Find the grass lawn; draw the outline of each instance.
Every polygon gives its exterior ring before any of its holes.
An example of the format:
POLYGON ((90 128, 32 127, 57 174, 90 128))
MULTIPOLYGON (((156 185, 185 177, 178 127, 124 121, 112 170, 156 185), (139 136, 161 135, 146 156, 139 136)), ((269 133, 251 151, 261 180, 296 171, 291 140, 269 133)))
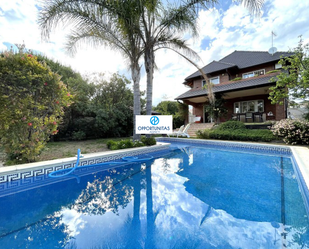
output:
MULTIPOLYGON (((107 141, 111 140, 115 140, 128 139, 128 137, 123 138, 113 138, 99 139, 80 141, 71 141, 53 142, 49 142, 42 152, 40 156, 38 157, 37 161, 43 161, 50 160, 75 156, 77 153, 77 149, 80 148, 82 154, 92 153, 97 152, 109 151, 106 145, 107 141)), ((0 145, 0 167, 5 159, 5 155, 3 149, 0 145)))
POLYGON ((77 153, 77 149, 79 148, 80 149, 82 154, 93 153, 98 152, 109 151, 109 150, 106 145, 107 141, 112 140, 116 140, 127 139, 129 138, 108 138, 106 139, 99 139, 80 141, 71 141, 53 142, 49 142, 43 151, 38 159, 38 161, 42 161, 62 158, 75 156, 77 153))

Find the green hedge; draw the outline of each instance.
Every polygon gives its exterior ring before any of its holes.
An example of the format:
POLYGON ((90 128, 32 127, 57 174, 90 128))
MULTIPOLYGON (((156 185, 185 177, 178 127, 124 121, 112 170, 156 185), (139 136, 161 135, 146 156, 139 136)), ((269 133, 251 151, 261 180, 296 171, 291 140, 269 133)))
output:
POLYGON ((220 124, 217 128, 210 130, 201 130, 196 133, 198 138, 205 139, 213 139, 228 140, 251 141, 258 141, 269 142, 276 139, 276 138, 270 130, 256 130, 246 129, 245 126, 242 122, 236 121, 227 121, 227 122, 220 124))
POLYGON ((146 138, 148 137, 143 137, 142 136, 141 141, 134 141, 130 139, 122 140, 118 141, 110 140, 107 142, 107 147, 112 150, 116 150, 130 148, 138 147, 155 145, 156 143, 156 141, 154 137, 146 138))
POLYGON ((224 130, 226 131, 220 130, 215 130, 210 133, 210 138, 215 139, 230 140, 251 141, 260 141, 269 142, 276 139, 275 138, 275 137, 270 130, 252 130, 246 129, 248 130, 241 129, 237 129, 239 130, 224 130))
POLYGON ((231 130, 242 129, 246 129, 246 127, 244 123, 240 121, 236 121, 230 120, 232 121, 228 121, 220 124, 216 129, 221 130, 231 130))

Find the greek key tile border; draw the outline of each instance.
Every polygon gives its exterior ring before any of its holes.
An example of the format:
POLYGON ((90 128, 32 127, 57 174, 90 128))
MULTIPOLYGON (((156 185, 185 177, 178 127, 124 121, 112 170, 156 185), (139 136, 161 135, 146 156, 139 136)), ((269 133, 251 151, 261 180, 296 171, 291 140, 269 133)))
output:
MULTIPOLYGON (((17 170, 13 170, 9 173, 5 173, 0 175, 0 192, 3 188, 2 183, 11 182, 18 180, 30 178, 34 177, 36 179, 40 179, 39 176, 47 176, 51 172, 63 169, 71 168, 75 166, 75 161, 62 164, 58 163, 54 165, 43 165, 38 168, 32 169, 17 170)), ((122 152, 120 151, 116 154, 106 154, 101 156, 97 156, 89 158, 81 158, 78 167, 97 164, 110 161, 118 160, 126 156, 134 156, 142 154, 153 153, 163 151, 169 149, 169 145, 161 145, 159 146, 154 146, 143 148, 138 149, 140 150, 135 150, 122 152)))
POLYGON ((157 138, 156 140, 160 142, 164 142, 171 143, 175 142, 178 143, 182 143, 196 145, 205 145, 217 148, 218 147, 232 149, 238 149, 255 152, 264 152, 274 154, 278 154, 282 155, 291 156, 292 154, 290 148, 282 146, 277 146, 247 143, 235 142, 215 141, 205 140, 193 139, 171 138, 157 138))

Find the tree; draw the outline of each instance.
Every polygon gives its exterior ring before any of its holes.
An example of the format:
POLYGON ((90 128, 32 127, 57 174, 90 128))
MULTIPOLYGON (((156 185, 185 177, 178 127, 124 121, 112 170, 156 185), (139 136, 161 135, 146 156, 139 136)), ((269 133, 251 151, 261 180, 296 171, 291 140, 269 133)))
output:
POLYGON ((196 16, 193 14, 195 5, 205 2, 207 1, 188 1, 188 3, 179 6, 175 6, 175 3, 164 6, 161 1, 146 1, 142 3, 141 26, 141 32, 140 32, 144 47, 144 54, 145 68, 147 76, 147 89, 146 100, 147 98, 146 111, 147 115, 151 115, 152 103, 153 77, 155 62, 155 52, 159 49, 166 48, 170 48, 174 50, 180 51, 184 54, 195 58, 199 58, 197 54, 193 50, 189 48, 184 40, 178 36, 180 32, 191 30, 193 34, 196 34, 195 22, 196 16))
POLYGON ((272 104, 278 103, 283 104, 283 99, 293 98, 302 99, 309 99, 309 44, 304 44, 301 36, 297 47, 292 50, 293 54, 288 57, 282 58, 279 62, 282 66, 283 70, 280 74, 270 80, 276 81, 276 86, 270 88, 270 97, 272 104))
MULTIPOLYGON (((204 7, 209 3, 217 2, 214 0, 191 0, 183 1, 178 5, 176 1, 171 4, 169 8, 162 8, 164 2, 157 0, 120 0, 116 1, 104 0, 52 0, 45 4, 40 13, 40 23, 43 35, 48 38, 51 29, 57 26, 60 22, 65 24, 69 22, 74 25, 74 29, 69 38, 68 49, 74 52, 77 44, 81 41, 86 41, 92 45, 108 45, 123 52, 130 62, 130 67, 132 79, 134 83, 134 117, 140 113, 140 93, 139 89, 140 73, 139 59, 144 53, 147 76, 147 114, 151 114, 152 102, 152 86, 154 63, 154 52, 160 48, 171 48, 175 50, 181 49, 196 55, 193 51, 188 48, 184 41, 173 35, 176 32, 188 30, 195 32, 195 20, 197 16, 197 7, 200 6, 204 7)), ((264 0, 240 0, 240 2, 246 2, 250 9, 255 7, 264 0)), ((139 138, 134 129, 134 139, 139 138)), ((209 97, 213 96, 209 88, 209 97)))
POLYGON ((45 56, 38 54, 37 57, 40 62, 47 64, 52 71, 60 75, 62 83, 63 82, 67 88, 67 89, 71 94, 73 103, 69 107, 65 107, 64 110, 63 122, 59 126, 59 131, 56 135, 52 137, 54 140, 67 139, 84 139, 89 136, 94 137, 92 134, 85 134, 84 130, 87 126, 89 130, 93 129, 94 121, 95 118, 93 113, 91 113, 90 108, 90 104, 95 91, 95 85, 92 83, 88 83, 87 79, 84 79, 80 74, 76 72, 71 68, 63 65, 45 56), (83 128, 80 130, 75 130, 78 128, 77 123, 83 128), (77 122, 81 120, 86 122, 77 122), (80 136, 74 136, 78 134, 80 136))
POLYGON ((67 90, 65 85, 60 80, 60 76, 52 72, 45 63, 38 62, 37 57, 31 54, 22 52, 15 54, 12 52, 6 52, 0 55, 0 134, 1 142, 4 146, 9 158, 15 162, 29 162, 34 161, 41 151, 51 135, 57 134, 58 130, 58 126, 64 113, 64 107, 70 105, 72 96, 67 90))
MULTIPOLYGON (((198 35, 196 21, 198 17, 198 10, 201 8, 207 8, 217 2, 216 0, 189 0, 178 2, 173 2, 164 6, 161 1, 146 0, 140 2, 142 6, 141 21, 141 33, 144 46, 144 52, 145 68, 147 75, 147 96, 146 94, 147 103, 146 107, 147 115, 151 115, 152 101, 153 78, 155 63, 155 52, 159 49, 165 48, 176 52, 196 67, 200 71, 207 82, 208 97, 210 104, 214 104, 215 100, 212 90, 212 85, 207 81, 207 77, 197 64, 192 59, 199 59, 197 53, 188 47, 185 40, 178 36, 182 33, 187 32, 194 36, 198 35)), ((263 0, 238 0, 242 3, 254 14, 259 14, 259 12, 263 3, 263 0)))
MULTIPOLYGON (((53 0, 45 3, 40 13, 39 23, 42 29, 42 33, 44 37, 48 38, 51 31, 60 23, 68 23, 73 24, 73 29, 68 39, 67 48, 70 52, 74 53, 80 44, 84 42, 94 46, 105 45, 122 52, 124 57, 129 60, 129 65, 133 82, 134 96, 134 107, 133 109, 134 123, 135 128, 135 116, 141 113, 139 84, 140 80, 140 69, 139 60, 142 54, 140 42, 140 37, 135 30, 138 23, 140 8, 138 1, 128 1, 124 0, 114 1, 104 0, 106 1, 88 0, 53 0)), ((135 129, 133 129, 133 140, 140 139, 140 135, 135 134, 135 129)))
POLYGON ((115 137, 128 136, 131 134, 133 127, 133 117, 132 113, 133 109, 133 94, 129 87, 130 81, 123 76, 114 73, 109 81, 104 80, 99 76, 97 77, 96 84, 96 90, 91 103, 91 108, 93 113, 95 113, 95 120, 94 129, 96 136, 103 137, 115 137))
POLYGON ((184 124, 185 120, 185 118, 182 112, 182 108, 183 104, 173 101, 161 101, 157 106, 153 108, 154 110, 159 112, 163 115, 173 115, 173 128, 175 128, 179 127, 184 124))

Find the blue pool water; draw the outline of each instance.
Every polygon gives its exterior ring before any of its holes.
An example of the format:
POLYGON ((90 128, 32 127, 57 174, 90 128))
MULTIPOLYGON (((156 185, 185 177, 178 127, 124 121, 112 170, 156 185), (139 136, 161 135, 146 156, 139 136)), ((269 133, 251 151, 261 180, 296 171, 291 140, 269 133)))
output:
POLYGON ((142 163, 134 163, 108 170, 96 167, 85 172, 80 169, 76 170, 73 175, 59 179, 45 178, 20 182, 16 181, 11 190, 4 189, 0 190, 0 248, 65 248, 69 249, 83 248, 201 248, 309 248, 308 218, 291 158, 287 155, 268 155, 264 153, 250 153, 237 150, 222 150, 174 143, 171 150, 155 156, 153 160, 142 163))

